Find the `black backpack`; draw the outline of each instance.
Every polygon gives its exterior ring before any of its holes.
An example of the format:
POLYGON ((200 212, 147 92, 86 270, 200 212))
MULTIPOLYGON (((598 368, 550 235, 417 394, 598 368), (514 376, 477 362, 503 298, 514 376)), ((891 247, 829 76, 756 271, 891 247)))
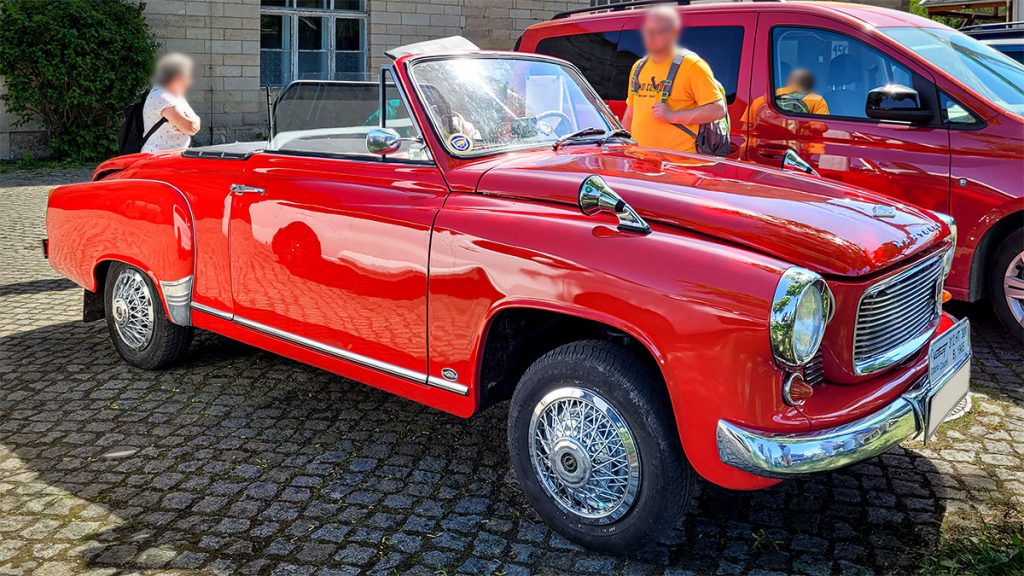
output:
POLYGON ((119 130, 117 143, 119 155, 139 153, 146 142, 168 120, 163 117, 148 131, 144 133, 143 109, 145 104, 145 98, 125 108, 123 115, 124 120, 119 130))
MULTIPOLYGON (((726 157, 731 151, 730 139, 731 123, 728 112, 724 117, 718 120, 699 125, 698 134, 694 132, 686 126, 681 124, 672 125, 694 138, 697 153, 726 157)), ((670 94, 680 66, 686 55, 691 52, 684 48, 677 52, 670 67, 661 96, 661 102, 665 104, 670 94)), ((644 56, 634 70, 631 86, 634 93, 639 92, 640 83, 639 78, 641 70, 646 63, 648 58, 644 56)), ((724 101, 726 98, 726 92, 723 86, 716 80, 716 84, 724 101)))

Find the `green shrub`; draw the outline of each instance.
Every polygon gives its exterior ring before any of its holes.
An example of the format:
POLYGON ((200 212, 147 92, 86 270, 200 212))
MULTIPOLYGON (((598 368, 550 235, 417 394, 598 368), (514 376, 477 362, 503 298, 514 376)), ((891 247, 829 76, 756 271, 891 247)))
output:
POLYGON ((19 124, 37 119, 47 131, 55 157, 83 161, 109 157, 115 152, 117 127, 121 124, 123 109, 144 94, 157 49, 142 16, 144 4, 122 0, 0 0, 0 75, 5 77, 6 93, 3 97, 8 110, 20 117, 19 124))

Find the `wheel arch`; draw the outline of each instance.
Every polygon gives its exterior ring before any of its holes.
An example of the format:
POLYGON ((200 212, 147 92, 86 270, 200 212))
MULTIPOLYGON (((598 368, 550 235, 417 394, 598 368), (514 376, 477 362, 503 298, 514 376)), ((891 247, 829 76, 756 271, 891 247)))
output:
POLYGON ((1015 231, 1024 228, 1024 210, 1019 208, 1002 216, 984 232, 973 253, 971 264, 969 286, 969 301, 975 301, 986 297, 988 293, 987 279, 997 250, 1005 239, 1015 231))
POLYGON ((477 393, 478 411, 509 398, 521 376, 534 361, 547 352, 569 342, 591 338, 598 338, 618 341, 650 363, 660 376, 666 396, 671 396, 663 355, 652 339, 637 327, 622 319, 592 310, 579 308, 548 302, 524 301, 508 301, 494 307, 488 316, 477 347, 476 370, 477 378, 473 386, 477 393))
POLYGON ((63 186, 52 191, 48 203, 46 223, 51 267, 86 289, 84 319, 95 319, 97 297, 102 311, 103 284, 112 262, 122 262, 143 270, 157 287, 164 310, 172 323, 190 325, 189 310, 195 266, 195 220, 188 200, 180 190, 171 184, 153 180, 121 179, 63 186))

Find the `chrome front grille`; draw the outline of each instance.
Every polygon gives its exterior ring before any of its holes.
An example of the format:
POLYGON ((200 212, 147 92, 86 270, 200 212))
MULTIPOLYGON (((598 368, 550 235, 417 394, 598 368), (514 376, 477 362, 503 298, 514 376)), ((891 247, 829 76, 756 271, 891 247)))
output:
POLYGON ((856 374, 870 374, 901 361, 916 351, 927 342, 934 329, 940 313, 943 264, 940 254, 887 278, 867 289, 860 301, 854 335, 853 356, 853 366, 856 374))

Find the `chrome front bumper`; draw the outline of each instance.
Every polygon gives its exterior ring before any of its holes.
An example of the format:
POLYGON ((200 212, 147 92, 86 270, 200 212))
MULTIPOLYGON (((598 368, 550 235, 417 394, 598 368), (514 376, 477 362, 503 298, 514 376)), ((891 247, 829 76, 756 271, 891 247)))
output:
POLYGON ((762 477, 785 478, 833 470, 870 458, 909 438, 916 437, 928 428, 928 399, 939 389, 946 385, 965 385, 970 375, 970 356, 948 378, 933 385, 927 375, 922 376, 905 394, 881 410, 858 420, 833 428, 799 434, 774 434, 755 431, 723 420, 718 421, 717 444, 720 459, 724 463, 762 477))

